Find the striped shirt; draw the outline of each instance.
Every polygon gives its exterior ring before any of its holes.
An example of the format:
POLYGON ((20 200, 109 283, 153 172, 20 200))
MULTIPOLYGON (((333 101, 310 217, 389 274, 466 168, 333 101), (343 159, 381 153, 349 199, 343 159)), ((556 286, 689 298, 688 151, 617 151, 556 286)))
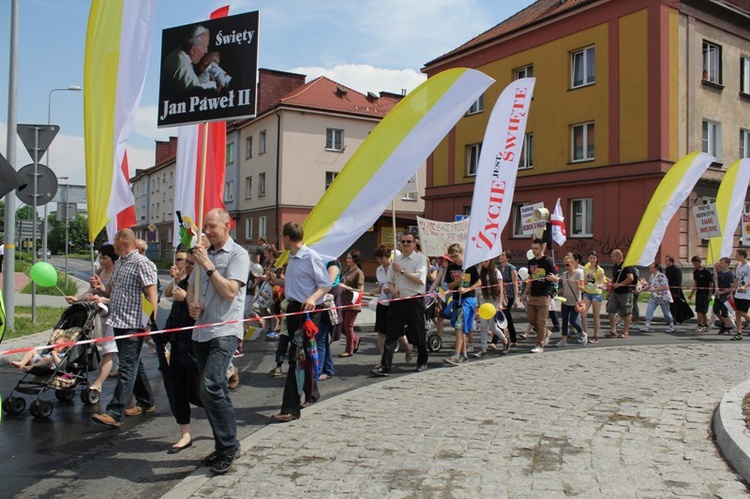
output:
POLYGON ((142 295, 146 288, 157 284, 157 272, 154 263, 134 249, 129 255, 119 258, 115 264, 111 281, 110 305, 109 314, 106 324, 114 328, 123 329, 143 329, 142 295))

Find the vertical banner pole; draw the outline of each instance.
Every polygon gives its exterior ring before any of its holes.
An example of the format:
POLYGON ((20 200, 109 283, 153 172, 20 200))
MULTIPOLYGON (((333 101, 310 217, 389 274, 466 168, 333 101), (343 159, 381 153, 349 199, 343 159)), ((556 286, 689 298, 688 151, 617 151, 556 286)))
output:
MULTIPOLYGON (((204 214, 204 201, 205 187, 206 167, 207 155, 208 133, 208 122, 202 124, 203 130, 202 130, 200 167, 198 172, 199 190, 198 210, 196 224, 198 227, 198 244, 203 244, 202 239, 202 229, 204 214)), ((200 278, 195 279, 194 294, 194 303, 198 303, 200 290, 200 278)))

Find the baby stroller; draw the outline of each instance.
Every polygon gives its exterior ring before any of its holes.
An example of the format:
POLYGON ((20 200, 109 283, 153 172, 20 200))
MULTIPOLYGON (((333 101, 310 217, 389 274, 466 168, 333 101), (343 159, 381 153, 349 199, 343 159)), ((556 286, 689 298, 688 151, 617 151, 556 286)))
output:
MULTIPOLYGON (((50 389, 54 390, 57 400, 68 402, 74 400, 77 388, 81 389, 80 397, 84 404, 90 405, 99 402, 99 391, 89 389, 87 373, 98 368, 98 351, 94 344, 69 346, 61 357, 59 365, 47 368, 33 366, 21 379, 8 397, 2 401, 2 409, 13 416, 22 413, 26 407, 26 400, 16 394, 23 394, 35 397, 29 408, 30 414, 36 418, 47 418, 53 413, 53 406, 51 402, 42 399, 42 395, 50 389)), ((64 311, 54 328, 48 345, 53 345, 62 342, 74 342, 91 339, 93 333, 97 316, 102 310, 96 303, 77 302, 64 311)), ((38 353, 51 352, 51 347, 38 353)))
MULTIPOLYGON (((440 299, 435 295, 428 295, 424 297, 425 309, 425 321, 428 323, 441 314, 440 306, 440 299)), ((442 337, 436 332, 432 332, 427 337, 427 348, 429 352, 438 352, 442 347, 442 337)))

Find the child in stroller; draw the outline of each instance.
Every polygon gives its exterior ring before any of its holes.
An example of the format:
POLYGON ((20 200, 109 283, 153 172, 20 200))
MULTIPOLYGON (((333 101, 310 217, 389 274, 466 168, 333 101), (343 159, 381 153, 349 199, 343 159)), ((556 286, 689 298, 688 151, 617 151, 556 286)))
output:
POLYGON ((38 353, 34 350, 27 351, 20 361, 12 361, 11 364, 18 369, 25 372, 29 372, 33 369, 42 370, 55 370, 61 363, 63 358, 66 354, 68 347, 60 346, 71 342, 73 334, 70 330, 57 330, 49 344, 53 345, 51 349, 38 353))

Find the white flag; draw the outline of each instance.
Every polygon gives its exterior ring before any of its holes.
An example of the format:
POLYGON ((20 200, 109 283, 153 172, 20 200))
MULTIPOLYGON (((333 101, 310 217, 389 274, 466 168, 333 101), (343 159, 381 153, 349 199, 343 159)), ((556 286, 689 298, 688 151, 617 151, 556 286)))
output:
POLYGON ((562 247, 565 243, 567 239, 567 235, 564 217, 561 209, 560 198, 558 198, 554 211, 550 218, 551 224, 551 234, 552 240, 562 247))
POLYGON ((536 78, 522 78, 512 82, 503 90, 494 107, 489 119, 477 168, 471 211, 471 217, 463 267, 466 269, 482 261, 498 256, 502 250, 500 235, 510 217, 520 155, 524 140, 528 113, 536 78))

